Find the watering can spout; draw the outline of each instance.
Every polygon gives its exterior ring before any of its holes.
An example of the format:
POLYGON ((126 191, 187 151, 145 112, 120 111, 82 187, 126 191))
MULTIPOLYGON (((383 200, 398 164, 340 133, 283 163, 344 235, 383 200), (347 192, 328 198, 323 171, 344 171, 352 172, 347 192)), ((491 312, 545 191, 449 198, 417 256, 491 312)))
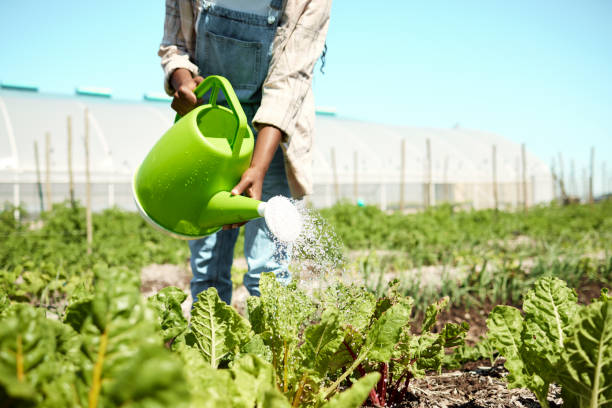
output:
POLYGON ((201 212, 199 225, 204 228, 213 228, 222 225, 234 224, 243 222, 264 216, 265 203, 258 200, 240 195, 233 195, 229 192, 225 191, 220 191, 212 196, 201 212))

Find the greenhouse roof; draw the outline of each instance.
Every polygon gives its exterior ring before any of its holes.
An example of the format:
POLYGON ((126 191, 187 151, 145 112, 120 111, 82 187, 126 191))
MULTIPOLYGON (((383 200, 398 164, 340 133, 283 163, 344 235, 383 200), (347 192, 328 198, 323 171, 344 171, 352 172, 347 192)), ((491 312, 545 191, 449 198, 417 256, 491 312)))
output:
MULTIPOLYGON (((5 181, 11 180, 16 169, 22 181, 35 177, 36 161, 33 145, 37 142, 40 167, 44 168, 46 161, 46 138, 48 133, 50 142, 49 158, 52 177, 64 179, 68 168, 67 117, 72 119, 72 164, 77 178, 84 173, 85 163, 84 141, 85 127, 85 111, 89 111, 91 172, 94 179, 128 180, 153 145, 173 123, 174 116, 167 99, 159 95, 146 94, 142 101, 122 101, 107 97, 95 97, 83 92, 72 95, 52 95, 5 87, 0 90, 0 177, 5 181)), ((333 177, 332 152, 335 157, 337 179, 341 182, 353 182, 356 167, 361 181, 368 182, 399 182, 402 165, 402 139, 405 144, 404 168, 406 181, 422 181, 427 173, 427 140, 430 141, 432 179, 437 182, 484 182, 492 180, 492 145, 497 147, 497 177, 500 182, 518 180, 521 155, 521 146, 495 133, 458 128, 450 129, 421 128, 389 125, 347 119, 336 116, 334 109, 326 108, 316 119, 316 130, 313 151, 313 171, 315 183, 330 183, 333 177)), ((548 166, 535 156, 527 153, 527 175, 550 178, 548 166)))

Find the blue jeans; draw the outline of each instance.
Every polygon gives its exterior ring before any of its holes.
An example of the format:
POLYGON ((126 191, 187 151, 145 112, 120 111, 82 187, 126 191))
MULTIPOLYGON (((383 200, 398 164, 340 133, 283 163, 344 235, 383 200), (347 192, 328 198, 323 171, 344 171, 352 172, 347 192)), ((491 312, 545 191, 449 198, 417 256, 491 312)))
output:
MULTIPOLYGON (((191 253, 191 267, 193 275, 191 282, 191 291, 194 303, 199 293, 210 287, 215 287, 221 299, 229 305, 231 302, 232 292, 231 269, 235 244, 239 233, 239 229, 223 230, 198 240, 189 241, 189 246, 191 253)), ((259 296, 259 280, 262 272, 274 272, 279 282, 288 284, 291 278, 288 268, 289 257, 287 253, 277 246, 273 240, 263 218, 259 218, 251 221, 244 225, 245 230, 244 253, 247 261, 248 271, 245 275, 243 281, 250 295, 259 296)), ((290 191, 285 173, 282 149, 279 146, 264 179, 263 185, 262 200, 266 201, 272 197, 278 195, 290 197, 290 191)))

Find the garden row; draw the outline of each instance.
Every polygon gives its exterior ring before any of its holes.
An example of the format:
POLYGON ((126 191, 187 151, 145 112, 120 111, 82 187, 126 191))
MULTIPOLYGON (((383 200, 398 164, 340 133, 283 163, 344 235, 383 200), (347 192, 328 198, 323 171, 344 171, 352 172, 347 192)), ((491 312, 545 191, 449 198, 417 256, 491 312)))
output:
POLYGON ((395 282, 380 299, 354 285, 333 284, 317 299, 311 299, 293 285, 280 286, 271 274, 262 277, 260 297, 249 297, 247 320, 219 299, 214 288, 202 293, 193 308, 189 325, 180 308, 187 295, 171 286, 146 300, 141 296, 137 274, 124 269, 95 265, 92 280, 73 293, 63 314, 49 318, 44 310, 0 296, 0 399, 6 407, 168 407, 358 407, 366 400, 374 406, 400 406, 410 398, 410 380, 441 369, 444 362, 456 361, 471 353, 473 358, 480 358, 484 349, 494 360, 500 353, 506 360, 509 387, 526 387, 533 391, 542 405, 548 407, 547 396, 550 383, 560 384, 566 405, 574 407, 605 407, 612 403, 612 300, 605 291, 587 306, 577 304, 575 292, 555 277, 541 278, 525 296, 523 312, 509 306, 497 306, 487 320, 489 331, 481 344, 471 348, 462 344, 468 324, 444 324, 442 331, 434 330, 439 313, 448 305, 447 297, 428 307, 422 324, 415 328, 411 318, 412 299, 399 294, 395 282))

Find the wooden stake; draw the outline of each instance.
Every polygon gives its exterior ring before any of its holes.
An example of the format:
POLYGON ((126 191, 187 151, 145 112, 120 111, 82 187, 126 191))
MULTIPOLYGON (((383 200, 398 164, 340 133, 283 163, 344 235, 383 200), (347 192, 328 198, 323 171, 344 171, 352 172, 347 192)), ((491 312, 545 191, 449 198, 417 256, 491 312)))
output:
POLYGON ((496 147, 494 144, 492 147, 492 186, 493 192, 494 208, 497 212, 498 208, 498 197, 497 176, 496 153, 496 147))
POLYGON ((40 205, 40 212, 42 213, 44 210, 44 205, 43 192, 41 178, 40 166, 39 161, 39 157, 38 146, 37 141, 34 141, 34 147, 35 161, 37 180, 38 193, 39 197, 40 205))
POLYGON ((89 118, 88 109, 85 109, 85 155, 86 187, 86 217, 87 239, 87 253, 89 256, 92 252, 93 232, 92 222, 91 199, 90 165, 90 160, 89 153, 90 155, 89 138, 89 118))
POLYGON ((516 209, 520 208, 521 203, 520 180, 520 158, 517 157, 515 161, 516 181, 515 180, 516 192, 516 209))
POLYGON ((67 128, 68 150, 68 165, 69 187, 69 193, 70 203, 74 209, 75 204, 74 185, 73 179, 72 158, 72 123, 71 118, 69 115, 67 118, 67 128))
POLYGON ((46 205, 47 212, 48 211, 52 210, 51 191, 50 168, 51 163, 50 162, 51 147, 50 146, 51 143, 50 138, 51 137, 48 131, 45 136, 45 161, 46 166, 45 173, 46 171, 45 183, 46 205))
POLYGON ((426 209, 432 204, 432 174, 431 151, 431 145, 430 140, 428 137, 426 140, 426 173, 425 194, 424 201, 426 209))
POLYGON ((448 175, 449 157, 445 156, 444 162, 443 175, 444 190, 445 194, 444 194, 446 202, 450 203, 451 199, 450 198, 450 186, 448 182, 448 175))
POLYGON ((589 186, 589 191, 588 195, 589 203, 592 204, 594 203, 593 178, 594 180, 594 162, 595 148, 591 147, 590 161, 590 165, 589 186))
POLYGON ((331 151, 331 159, 333 178, 335 197, 335 201, 336 203, 340 201, 340 195, 338 178, 336 162, 335 150, 332 146, 331 151))
POLYGON ((523 143, 521 146, 522 169, 522 182, 523 196, 524 200, 523 203, 524 211, 527 212, 528 210, 527 187, 527 169, 525 144, 523 143))
POLYGON ((399 208, 402 213, 404 211, 405 201, 405 145, 405 141, 406 140, 402 139, 401 144, 401 157, 400 180, 400 199, 399 208))

